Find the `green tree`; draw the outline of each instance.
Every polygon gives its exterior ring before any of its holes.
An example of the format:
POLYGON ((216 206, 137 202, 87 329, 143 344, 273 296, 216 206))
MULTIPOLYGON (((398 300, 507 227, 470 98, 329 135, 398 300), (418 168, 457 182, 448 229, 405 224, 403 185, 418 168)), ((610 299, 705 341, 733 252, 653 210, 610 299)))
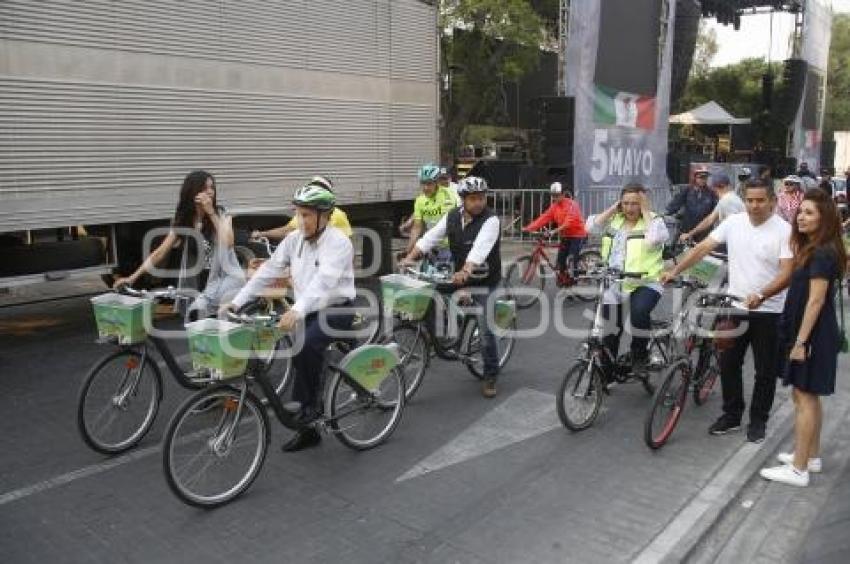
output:
POLYGON ((753 120, 755 138, 762 141, 767 147, 784 147, 786 133, 786 129, 770 120, 770 111, 763 106, 762 91, 762 76, 770 70, 775 79, 775 91, 782 87, 779 83, 782 73, 782 63, 773 63, 769 66, 762 58, 750 58, 731 65, 709 69, 705 74, 690 76, 684 93, 677 105, 677 112, 686 111, 712 100, 719 104, 736 117, 747 117, 753 120))
POLYGON ((833 21, 827 80, 827 87, 824 126, 824 140, 832 141, 832 132, 850 130, 850 14, 842 14, 836 16, 833 21))
POLYGON ((719 49, 716 32, 713 28, 709 28, 708 23, 704 20, 700 20, 699 28, 690 74, 693 77, 704 77, 710 70, 712 61, 719 49))
POLYGON ((442 111, 442 153, 444 159, 453 159, 464 129, 470 124, 499 122, 504 116, 502 89, 505 82, 515 81, 538 66, 540 46, 551 43, 556 28, 551 14, 557 14, 557 0, 442 0, 440 6, 440 26, 443 31, 441 42, 443 58, 441 71, 446 79, 441 101, 442 111))

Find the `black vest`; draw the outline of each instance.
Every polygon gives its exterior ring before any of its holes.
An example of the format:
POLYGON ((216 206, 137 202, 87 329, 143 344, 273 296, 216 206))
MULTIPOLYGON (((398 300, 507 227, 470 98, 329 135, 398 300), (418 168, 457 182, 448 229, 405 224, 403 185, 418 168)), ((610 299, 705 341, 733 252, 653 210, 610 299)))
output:
MULTIPOLYGON (((490 218, 496 216, 490 208, 486 208, 463 229, 462 224, 462 208, 455 208, 448 213, 446 222, 449 245, 456 271, 460 270, 466 262, 467 257, 473 246, 475 240, 485 222, 490 218)), ((485 264, 476 270, 474 276, 469 278, 468 285, 491 286, 496 285, 501 279, 500 234, 486 259, 485 264)))

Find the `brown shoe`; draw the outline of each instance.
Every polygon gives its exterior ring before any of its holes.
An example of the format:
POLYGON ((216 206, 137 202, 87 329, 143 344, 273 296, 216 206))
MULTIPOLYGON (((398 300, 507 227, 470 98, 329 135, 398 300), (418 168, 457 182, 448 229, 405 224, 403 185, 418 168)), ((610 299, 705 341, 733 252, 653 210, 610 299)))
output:
POLYGON ((482 395, 486 398, 494 398, 497 394, 496 383, 496 379, 486 379, 483 384, 482 389, 482 395))

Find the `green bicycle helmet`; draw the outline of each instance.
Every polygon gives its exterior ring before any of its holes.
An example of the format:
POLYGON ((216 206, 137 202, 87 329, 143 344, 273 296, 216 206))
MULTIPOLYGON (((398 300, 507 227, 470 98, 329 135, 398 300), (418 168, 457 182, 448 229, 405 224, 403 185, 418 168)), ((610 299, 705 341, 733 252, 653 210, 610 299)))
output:
POLYGON ((420 183, 436 182, 440 174, 440 168, 433 164, 427 164, 420 167, 418 175, 420 183))
POLYGON ((333 209, 335 205, 335 194, 322 183, 311 182, 306 185, 297 189, 294 195, 293 203, 298 206, 313 208, 319 211, 328 211, 333 209))

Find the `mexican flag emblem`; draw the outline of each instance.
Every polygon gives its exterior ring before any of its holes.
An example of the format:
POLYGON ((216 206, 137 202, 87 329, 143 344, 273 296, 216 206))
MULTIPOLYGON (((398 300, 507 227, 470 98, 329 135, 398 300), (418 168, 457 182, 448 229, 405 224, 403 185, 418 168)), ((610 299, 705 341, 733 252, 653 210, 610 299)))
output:
POLYGON ((647 130, 654 130, 655 118, 655 98, 626 92, 621 92, 598 84, 593 86, 595 91, 594 104, 594 122, 630 128, 637 128, 647 130))

